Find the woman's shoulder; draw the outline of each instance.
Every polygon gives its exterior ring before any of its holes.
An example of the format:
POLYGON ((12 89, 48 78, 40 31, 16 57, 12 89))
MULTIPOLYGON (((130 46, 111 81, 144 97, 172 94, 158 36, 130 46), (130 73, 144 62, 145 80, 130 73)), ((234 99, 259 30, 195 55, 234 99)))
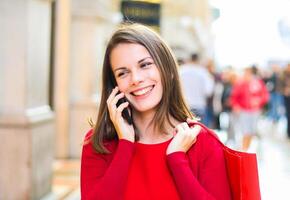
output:
POLYGON ((205 128, 201 128, 201 130, 199 134, 200 139, 206 142, 210 142, 211 144, 211 142, 215 143, 219 143, 219 139, 217 134, 212 130, 206 130, 205 128))
POLYGON ((222 150, 222 143, 220 142, 218 137, 214 131, 210 131, 205 129, 206 128, 201 128, 199 135, 197 137, 196 145, 196 149, 202 151, 202 153, 210 152, 215 151, 219 151, 221 148, 222 150))
POLYGON ((91 140, 91 138, 93 134, 93 129, 89 129, 86 133, 84 138, 84 142, 91 140))
POLYGON ((204 128, 202 128, 197 138, 196 142, 188 152, 188 155, 191 163, 198 165, 199 162, 202 166, 204 163, 208 163, 208 161, 215 162, 219 160, 219 159, 223 159, 224 154, 223 151, 223 146, 222 144, 215 133, 208 130, 204 128))
MULTIPOLYGON (((84 149, 88 149, 92 151, 93 152, 97 153, 94 149, 93 145, 92 138, 94 134, 94 130, 93 129, 89 129, 86 133, 84 137, 83 146, 84 149)), ((108 149, 110 152, 114 151, 114 150, 116 147, 118 142, 115 140, 105 140, 103 143, 104 147, 108 149)))

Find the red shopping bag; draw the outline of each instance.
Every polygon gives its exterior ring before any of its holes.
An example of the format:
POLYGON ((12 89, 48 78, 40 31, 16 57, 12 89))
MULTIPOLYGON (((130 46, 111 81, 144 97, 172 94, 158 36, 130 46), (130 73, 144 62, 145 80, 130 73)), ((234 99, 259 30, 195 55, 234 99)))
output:
POLYGON ((260 200, 261 198, 259 183, 258 171, 256 154, 250 153, 241 152, 231 149, 223 144, 218 138, 215 133, 204 125, 198 122, 194 122, 189 125, 198 125, 202 127, 210 134, 219 141, 219 143, 223 146, 223 150, 224 154, 228 177, 231 189, 232 199, 235 200, 260 200))

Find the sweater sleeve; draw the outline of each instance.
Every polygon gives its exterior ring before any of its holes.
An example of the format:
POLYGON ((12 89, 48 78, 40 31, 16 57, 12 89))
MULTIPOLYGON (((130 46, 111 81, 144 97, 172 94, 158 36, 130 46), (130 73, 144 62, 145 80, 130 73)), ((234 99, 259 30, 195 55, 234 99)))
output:
POLYGON ((171 171, 173 175, 176 185, 182 200, 190 200, 194 199, 201 200, 227 200, 231 199, 229 185, 228 181, 227 176, 223 151, 219 144, 213 140, 212 142, 205 145, 206 150, 201 150, 207 152, 199 152, 203 156, 199 158, 203 160, 201 162, 197 162, 194 164, 201 163, 201 166, 199 166, 198 178, 194 175, 190 166, 189 155, 183 152, 176 152, 172 153, 167 156, 167 160, 171 171))
POLYGON ((102 200, 106 200, 108 199, 113 200, 122 199, 124 193, 124 189, 129 169, 129 165, 133 155, 134 145, 132 142, 125 140, 119 140, 117 148, 114 153, 113 157, 110 162, 104 157, 108 155, 99 154, 94 151, 91 143, 87 144, 83 146, 81 162, 81 196, 82 200, 91 200, 95 199, 102 200))

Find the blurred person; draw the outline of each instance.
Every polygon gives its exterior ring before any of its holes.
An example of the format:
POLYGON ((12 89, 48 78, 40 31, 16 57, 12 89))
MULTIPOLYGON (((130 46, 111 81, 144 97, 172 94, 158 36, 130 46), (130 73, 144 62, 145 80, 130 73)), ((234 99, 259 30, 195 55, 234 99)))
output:
POLYGON ((225 112, 228 116, 227 138, 226 144, 235 147, 236 143, 237 121, 237 115, 236 113, 232 111, 232 105, 231 107, 230 97, 232 93, 233 86, 234 86, 238 77, 236 72, 231 68, 233 67, 229 67, 229 68, 225 70, 222 77, 223 85, 223 89, 221 101, 222 103, 222 112, 225 112))
POLYGON ((239 80, 237 80, 233 87, 231 92, 230 101, 232 108, 232 110, 237 117, 237 123, 239 126, 240 131, 243 136, 242 139, 242 145, 241 150, 246 151, 249 149, 251 142, 253 136, 257 134, 257 123, 264 105, 266 104, 269 98, 269 94, 266 87, 265 83, 257 76, 257 68, 253 67, 249 67, 244 70, 244 76, 239 80))
POLYGON ((271 121, 275 124, 278 122, 282 115, 283 100, 282 89, 282 80, 281 67, 278 65, 272 65, 271 68, 270 74, 269 76, 264 78, 266 83, 267 88, 270 93, 270 100, 268 106, 268 110, 267 114, 271 121))
POLYGON ((213 78, 206 68, 199 63, 199 55, 195 53, 192 53, 190 61, 180 67, 179 73, 183 91, 185 96, 186 101, 190 108, 191 112, 195 113, 201 120, 205 125, 209 125, 205 119, 207 106, 207 101, 209 97, 213 94, 214 84, 214 80, 213 78))
POLYGON ((287 135, 289 140, 290 138, 290 64, 289 62, 284 71, 282 79, 282 84, 283 90, 282 88, 284 99, 284 103, 286 112, 287 124, 287 135))
POLYGON ((164 199, 168 200, 179 199, 214 199, 227 200, 231 198, 223 152, 221 144, 200 126, 188 126, 193 121, 191 112, 187 107, 182 96, 176 62, 169 48, 159 35, 143 25, 131 24, 119 28, 112 36, 108 43, 104 59, 102 78, 103 76, 102 94, 97 121, 92 129, 86 135, 81 158, 81 196, 83 200, 97 199, 101 200, 130 199, 139 200, 146 199, 157 200, 164 199))
POLYGON ((205 124, 211 128, 216 129, 220 129, 220 125, 219 116, 222 110, 221 100, 222 96, 223 86, 221 78, 221 73, 217 72, 216 69, 214 61, 210 58, 207 62, 206 67, 208 71, 213 79, 214 83, 214 86, 212 94, 207 98, 207 103, 205 120, 205 124))

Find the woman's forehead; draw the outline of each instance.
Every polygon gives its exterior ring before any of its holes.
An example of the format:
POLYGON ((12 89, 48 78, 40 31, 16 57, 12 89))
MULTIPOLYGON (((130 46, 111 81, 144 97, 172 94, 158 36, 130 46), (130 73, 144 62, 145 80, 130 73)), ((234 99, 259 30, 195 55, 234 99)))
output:
POLYGON ((122 44, 118 44, 115 48, 113 48, 111 52, 110 59, 113 68, 116 65, 124 64, 129 63, 137 63, 141 60, 145 58, 152 58, 150 54, 147 49, 143 46, 139 44, 131 43, 120 43, 122 44))

